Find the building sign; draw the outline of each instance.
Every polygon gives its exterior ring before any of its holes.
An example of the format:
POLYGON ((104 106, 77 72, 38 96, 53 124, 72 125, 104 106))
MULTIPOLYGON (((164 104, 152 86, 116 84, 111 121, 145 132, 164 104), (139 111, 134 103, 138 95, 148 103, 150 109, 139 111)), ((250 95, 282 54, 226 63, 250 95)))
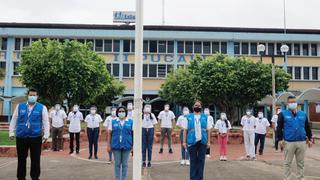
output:
POLYGON ((136 16, 134 11, 114 11, 113 14, 113 22, 116 23, 133 23, 135 22, 135 18, 136 16))

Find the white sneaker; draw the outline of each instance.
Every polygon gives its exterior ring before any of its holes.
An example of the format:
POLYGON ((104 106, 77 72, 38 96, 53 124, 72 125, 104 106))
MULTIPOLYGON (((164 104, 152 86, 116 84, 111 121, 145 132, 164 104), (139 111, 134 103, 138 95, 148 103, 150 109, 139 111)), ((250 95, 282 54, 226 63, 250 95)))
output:
POLYGON ((223 156, 220 156, 220 159, 218 160, 223 161, 223 156))
POLYGON ((180 165, 185 165, 186 161, 185 160, 181 160, 180 165))
POLYGON ((188 160, 186 160, 186 165, 189 166, 190 166, 190 161, 188 160))
POLYGON ((227 161, 227 157, 225 156, 223 156, 223 160, 226 161, 227 161))
POLYGON ((211 155, 207 154, 206 156, 207 158, 211 158, 211 155))

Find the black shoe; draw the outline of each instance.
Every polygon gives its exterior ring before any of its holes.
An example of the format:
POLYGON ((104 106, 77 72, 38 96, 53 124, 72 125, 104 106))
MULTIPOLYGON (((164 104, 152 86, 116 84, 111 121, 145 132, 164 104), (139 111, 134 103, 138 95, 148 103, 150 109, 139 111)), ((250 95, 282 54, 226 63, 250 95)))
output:
POLYGON ((76 154, 79 154, 79 151, 76 151, 76 154))
POLYGON ((88 159, 92 159, 92 156, 89 156, 88 159))
POLYGON ((146 167, 146 163, 144 161, 142 164, 143 169, 144 168, 146 167))
POLYGON ((259 152, 259 155, 263 155, 263 152, 259 152))
POLYGON ((99 156, 95 155, 95 159, 98 159, 98 157, 99 156))
POLYGON ((171 154, 173 153, 173 152, 171 148, 169 150, 170 155, 171 154))
POLYGON ((163 153, 163 149, 161 148, 159 152, 160 154, 163 153))
POLYGON ((151 167, 151 163, 149 161, 147 166, 150 168, 151 167))
POLYGON ((73 154, 74 151, 70 151, 69 154, 73 154))

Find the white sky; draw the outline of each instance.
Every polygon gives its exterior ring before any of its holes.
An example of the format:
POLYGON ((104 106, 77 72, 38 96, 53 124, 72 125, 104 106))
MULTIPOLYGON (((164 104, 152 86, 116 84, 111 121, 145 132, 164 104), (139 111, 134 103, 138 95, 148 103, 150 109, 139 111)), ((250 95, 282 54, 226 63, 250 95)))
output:
MULTIPOLYGON (((232 27, 256 27, 275 28, 273 27, 283 28, 283 0, 165 0, 165 24, 168 25, 227 26, 232 27)), ((135 0, 0 0, 0 22, 17 22, 40 23, 66 23, 89 24, 112 24, 112 12, 118 10, 135 10, 135 0)), ((320 4, 320 0, 286 0, 287 20, 287 28, 312 29, 320 29, 320 15, 319 10, 320 4)), ((144 24, 153 25, 158 25, 162 23, 162 0, 144 0, 144 24)))

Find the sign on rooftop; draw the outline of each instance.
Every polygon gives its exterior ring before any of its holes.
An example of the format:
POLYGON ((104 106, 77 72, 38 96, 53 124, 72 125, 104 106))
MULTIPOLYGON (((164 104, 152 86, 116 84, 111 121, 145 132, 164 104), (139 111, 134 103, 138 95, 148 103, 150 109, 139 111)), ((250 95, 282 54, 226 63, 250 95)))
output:
POLYGON ((134 11, 114 11, 113 14, 113 22, 116 23, 125 23, 130 24, 128 23, 133 23, 135 22, 135 18, 136 16, 134 11))

